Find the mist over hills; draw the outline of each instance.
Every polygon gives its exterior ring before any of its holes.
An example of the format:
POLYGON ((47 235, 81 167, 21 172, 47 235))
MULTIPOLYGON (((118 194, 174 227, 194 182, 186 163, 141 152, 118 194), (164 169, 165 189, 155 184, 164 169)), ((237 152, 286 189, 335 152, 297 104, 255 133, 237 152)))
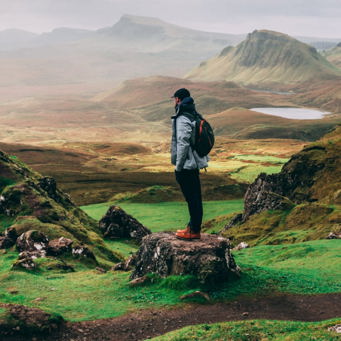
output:
POLYGON ((233 44, 241 38, 237 35, 229 35, 196 31, 163 22, 159 19, 124 16, 112 27, 91 31, 62 28, 40 35, 32 35, 24 32, 10 31, 0 36, 0 44, 6 51, 0 52, 0 71, 2 75, 0 83, 1 86, 15 85, 36 86, 82 83, 109 82, 116 84, 126 79, 157 74, 180 76, 196 65, 202 60, 216 54, 227 44, 233 44), (18 48, 22 44, 23 49, 9 50, 9 41, 13 41, 13 45, 18 48))
MULTIPOLYGON (((114 86, 127 79, 156 75, 181 77, 201 62, 217 54, 228 45, 234 45, 241 42, 245 38, 244 34, 237 35, 207 32, 203 32, 171 24, 155 18, 124 15, 119 21, 112 26, 93 31, 68 28, 58 28, 44 34, 36 34, 19 30, 8 30, 0 32, 0 71, 2 76, 0 80, 0 86, 24 86, 28 87, 37 86, 84 85, 92 84, 114 86)), ((318 38, 304 38, 314 42, 318 38)))
POLYGON ((188 73, 186 77, 193 80, 210 81, 233 81, 244 84, 269 84, 277 83, 286 84, 302 82, 310 80, 333 79, 340 76, 340 72, 323 57, 318 53, 316 49, 282 33, 264 30, 256 30, 249 34, 246 39, 235 47, 229 46, 225 48, 221 51, 220 55, 200 64, 201 65, 188 73))

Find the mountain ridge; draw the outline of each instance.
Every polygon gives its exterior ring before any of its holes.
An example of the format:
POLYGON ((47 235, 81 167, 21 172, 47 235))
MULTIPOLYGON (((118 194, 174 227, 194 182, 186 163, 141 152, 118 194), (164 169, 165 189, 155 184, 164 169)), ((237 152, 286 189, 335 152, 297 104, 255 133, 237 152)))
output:
POLYGON ((314 79, 334 79, 340 76, 341 73, 323 57, 319 54, 315 48, 301 42, 283 33, 266 30, 256 30, 248 34, 246 39, 235 47, 225 47, 218 56, 212 58, 202 63, 196 68, 188 73, 185 78, 193 80, 210 81, 233 81, 243 84, 264 84, 279 83, 283 84, 298 83, 314 79))

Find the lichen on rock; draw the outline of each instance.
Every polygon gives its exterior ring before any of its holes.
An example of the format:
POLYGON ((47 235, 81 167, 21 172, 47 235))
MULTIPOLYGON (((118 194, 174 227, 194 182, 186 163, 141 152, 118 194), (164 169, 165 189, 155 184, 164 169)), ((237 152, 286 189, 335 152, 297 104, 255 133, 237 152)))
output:
POLYGON ((192 275, 197 277, 200 282, 207 283, 219 283, 226 280, 231 272, 238 269, 230 252, 230 245, 227 239, 216 235, 202 234, 202 239, 189 241, 177 239, 174 233, 170 233, 163 232, 149 235, 143 238, 142 243, 135 259, 135 269, 130 278, 133 279, 144 276, 148 273, 154 273, 164 277, 171 275, 192 275))

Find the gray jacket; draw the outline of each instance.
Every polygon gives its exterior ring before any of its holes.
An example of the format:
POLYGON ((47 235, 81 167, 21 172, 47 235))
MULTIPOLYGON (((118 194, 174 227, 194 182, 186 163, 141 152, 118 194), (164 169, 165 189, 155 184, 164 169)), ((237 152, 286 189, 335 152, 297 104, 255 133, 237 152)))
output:
POLYGON ((171 162, 175 167, 175 171, 180 171, 183 169, 191 170, 196 169, 200 169, 208 167, 208 156, 200 157, 197 152, 192 149, 191 144, 193 144, 195 137, 195 121, 192 122, 189 118, 183 115, 177 115, 172 117, 172 130, 171 153, 171 162))

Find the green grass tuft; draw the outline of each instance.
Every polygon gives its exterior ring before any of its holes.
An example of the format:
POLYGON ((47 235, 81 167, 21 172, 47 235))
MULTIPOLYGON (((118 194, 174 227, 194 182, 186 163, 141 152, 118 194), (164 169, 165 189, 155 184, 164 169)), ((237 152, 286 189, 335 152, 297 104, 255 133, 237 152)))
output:
POLYGON ((242 341, 256 341, 260 340, 283 341, 323 341, 335 341, 339 340, 339 335, 331 331, 327 328, 341 323, 340 318, 321 322, 304 322, 282 321, 256 320, 217 323, 213 324, 204 324, 186 327, 152 339, 154 341, 202 341, 211 340, 221 341, 225 340, 242 341))

